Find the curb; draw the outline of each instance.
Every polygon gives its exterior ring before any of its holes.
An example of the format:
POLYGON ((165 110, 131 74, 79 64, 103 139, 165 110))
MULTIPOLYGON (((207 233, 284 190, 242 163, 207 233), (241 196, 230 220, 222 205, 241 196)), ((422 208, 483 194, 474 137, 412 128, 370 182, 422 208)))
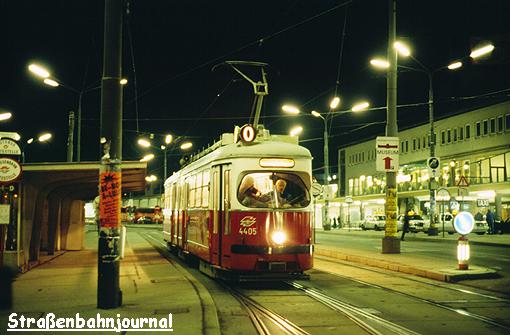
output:
MULTIPOLYGON (((443 239, 442 237, 438 237, 438 239, 431 238, 427 238, 416 236, 411 235, 411 233, 406 234, 406 239, 418 241, 428 241, 436 243, 457 243, 457 239, 443 239)), ((510 248, 510 244, 508 243, 493 242, 483 241, 476 241, 469 239, 468 235, 469 243, 474 245, 495 246, 499 247, 510 248)), ((315 231, 318 233, 331 235, 344 236, 343 232, 327 232, 320 230, 315 231)), ((356 236, 361 238, 365 238, 384 237, 382 236, 376 235, 370 234, 372 235, 362 235, 356 236)), ((419 233, 414 233, 415 235, 419 233)))
POLYGON ((348 254, 344 252, 315 245, 315 255, 328 257, 345 261, 350 262, 363 264, 369 266, 412 275, 445 282, 454 282, 466 279, 471 279, 494 278, 497 274, 496 270, 472 266, 470 270, 456 270, 448 269, 436 271, 419 268, 408 265, 364 256, 348 254))

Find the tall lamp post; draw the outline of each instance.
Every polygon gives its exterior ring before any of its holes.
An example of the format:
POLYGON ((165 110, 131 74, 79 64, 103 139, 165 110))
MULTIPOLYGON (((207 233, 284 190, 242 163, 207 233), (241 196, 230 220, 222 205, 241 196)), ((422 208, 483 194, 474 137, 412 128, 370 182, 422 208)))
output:
MULTIPOLYGON (((334 116, 352 112, 358 112, 366 109, 370 106, 368 102, 361 102, 355 105, 348 111, 331 112, 338 107, 340 100, 338 97, 334 97, 330 103, 330 111, 326 114, 322 114, 314 110, 309 113, 313 116, 322 119, 324 124, 323 139, 324 167, 324 185, 328 187, 327 193, 329 190, 330 175, 329 170, 329 136, 328 127, 330 122, 334 116)), ((331 226, 329 219, 329 197, 325 197, 323 228, 326 230, 330 230, 331 226)), ((281 109, 285 112, 296 115, 300 113, 300 109, 294 106, 288 105, 284 105, 281 109)))
MULTIPOLYGON (((436 73, 442 70, 455 70, 460 68, 463 66, 462 59, 451 63, 451 64, 434 69, 430 69, 421 62, 408 51, 406 55, 411 57, 421 68, 415 68, 402 65, 397 66, 408 70, 421 72, 426 74, 428 79, 428 99, 429 121, 430 132, 429 133, 429 150, 430 157, 435 157, 436 153, 436 136, 434 128, 434 97, 433 78, 436 73)), ((436 219, 436 184, 433 176, 429 180, 429 187, 430 207, 429 211, 430 221, 430 227, 428 230, 428 235, 438 235, 438 229, 436 219)), ((469 56, 474 59, 484 56, 491 52, 494 48, 493 44, 488 44, 472 51, 469 56)), ((373 66, 381 68, 388 68, 390 64, 389 63, 379 59, 372 59, 370 62, 373 66)), ((402 42, 399 46, 403 47, 402 42)))
MULTIPOLYGON (((76 118, 77 122, 76 139, 76 161, 79 162, 81 161, 81 140, 82 106, 82 99, 84 94, 101 88, 100 84, 80 90, 77 89, 65 83, 61 80, 51 75, 51 73, 45 68, 37 64, 30 64, 28 67, 29 71, 38 77, 43 78, 43 83, 51 87, 62 87, 78 95, 78 99, 77 114, 76 118)), ((124 78, 120 80, 120 85, 126 85, 128 80, 124 78)), ((70 156, 72 162, 72 152, 70 156)))

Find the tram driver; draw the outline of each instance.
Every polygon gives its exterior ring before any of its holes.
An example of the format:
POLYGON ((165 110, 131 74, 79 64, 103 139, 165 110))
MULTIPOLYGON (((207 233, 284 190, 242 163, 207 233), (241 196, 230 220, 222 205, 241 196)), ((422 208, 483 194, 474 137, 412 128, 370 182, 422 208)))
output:
POLYGON ((264 195, 255 187, 254 182, 254 178, 249 175, 244 177, 241 184, 239 188, 239 198, 242 204, 248 207, 268 207, 268 203, 271 199, 269 195, 265 194, 264 195))
POLYGON ((287 183, 284 179, 278 179, 275 184, 275 189, 274 194, 272 194, 273 197, 275 193, 275 203, 276 207, 285 208, 291 207, 290 203, 287 199, 284 194, 287 183))

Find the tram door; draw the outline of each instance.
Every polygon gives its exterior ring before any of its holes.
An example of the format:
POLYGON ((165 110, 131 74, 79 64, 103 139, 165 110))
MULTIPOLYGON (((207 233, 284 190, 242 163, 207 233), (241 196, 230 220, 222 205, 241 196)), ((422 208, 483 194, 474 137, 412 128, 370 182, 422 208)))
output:
POLYGON ((225 237, 230 234, 230 191, 231 175, 230 164, 219 165, 213 166, 212 170, 213 210, 212 216, 211 239, 211 263, 220 266, 225 266, 225 252, 222 250, 227 250, 228 246, 225 243, 225 237))

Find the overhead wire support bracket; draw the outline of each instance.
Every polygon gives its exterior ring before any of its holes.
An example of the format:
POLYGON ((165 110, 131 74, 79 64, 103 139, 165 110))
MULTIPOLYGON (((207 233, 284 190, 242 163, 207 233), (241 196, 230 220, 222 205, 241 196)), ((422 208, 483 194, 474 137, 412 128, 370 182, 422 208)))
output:
POLYGON ((258 125, 262 108, 262 105, 264 97, 269 94, 268 87, 267 79, 265 69, 265 67, 269 65, 267 63, 247 61, 225 61, 225 62, 215 65, 212 69, 214 72, 218 66, 224 65, 228 65, 236 72, 253 86, 256 102, 255 114, 253 124, 253 126, 256 130, 258 125), (261 73, 262 81, 257 81, 252 80, 249 76, 242 72, 237 66, 241 65, 246 66, 260 67, 261 73))

